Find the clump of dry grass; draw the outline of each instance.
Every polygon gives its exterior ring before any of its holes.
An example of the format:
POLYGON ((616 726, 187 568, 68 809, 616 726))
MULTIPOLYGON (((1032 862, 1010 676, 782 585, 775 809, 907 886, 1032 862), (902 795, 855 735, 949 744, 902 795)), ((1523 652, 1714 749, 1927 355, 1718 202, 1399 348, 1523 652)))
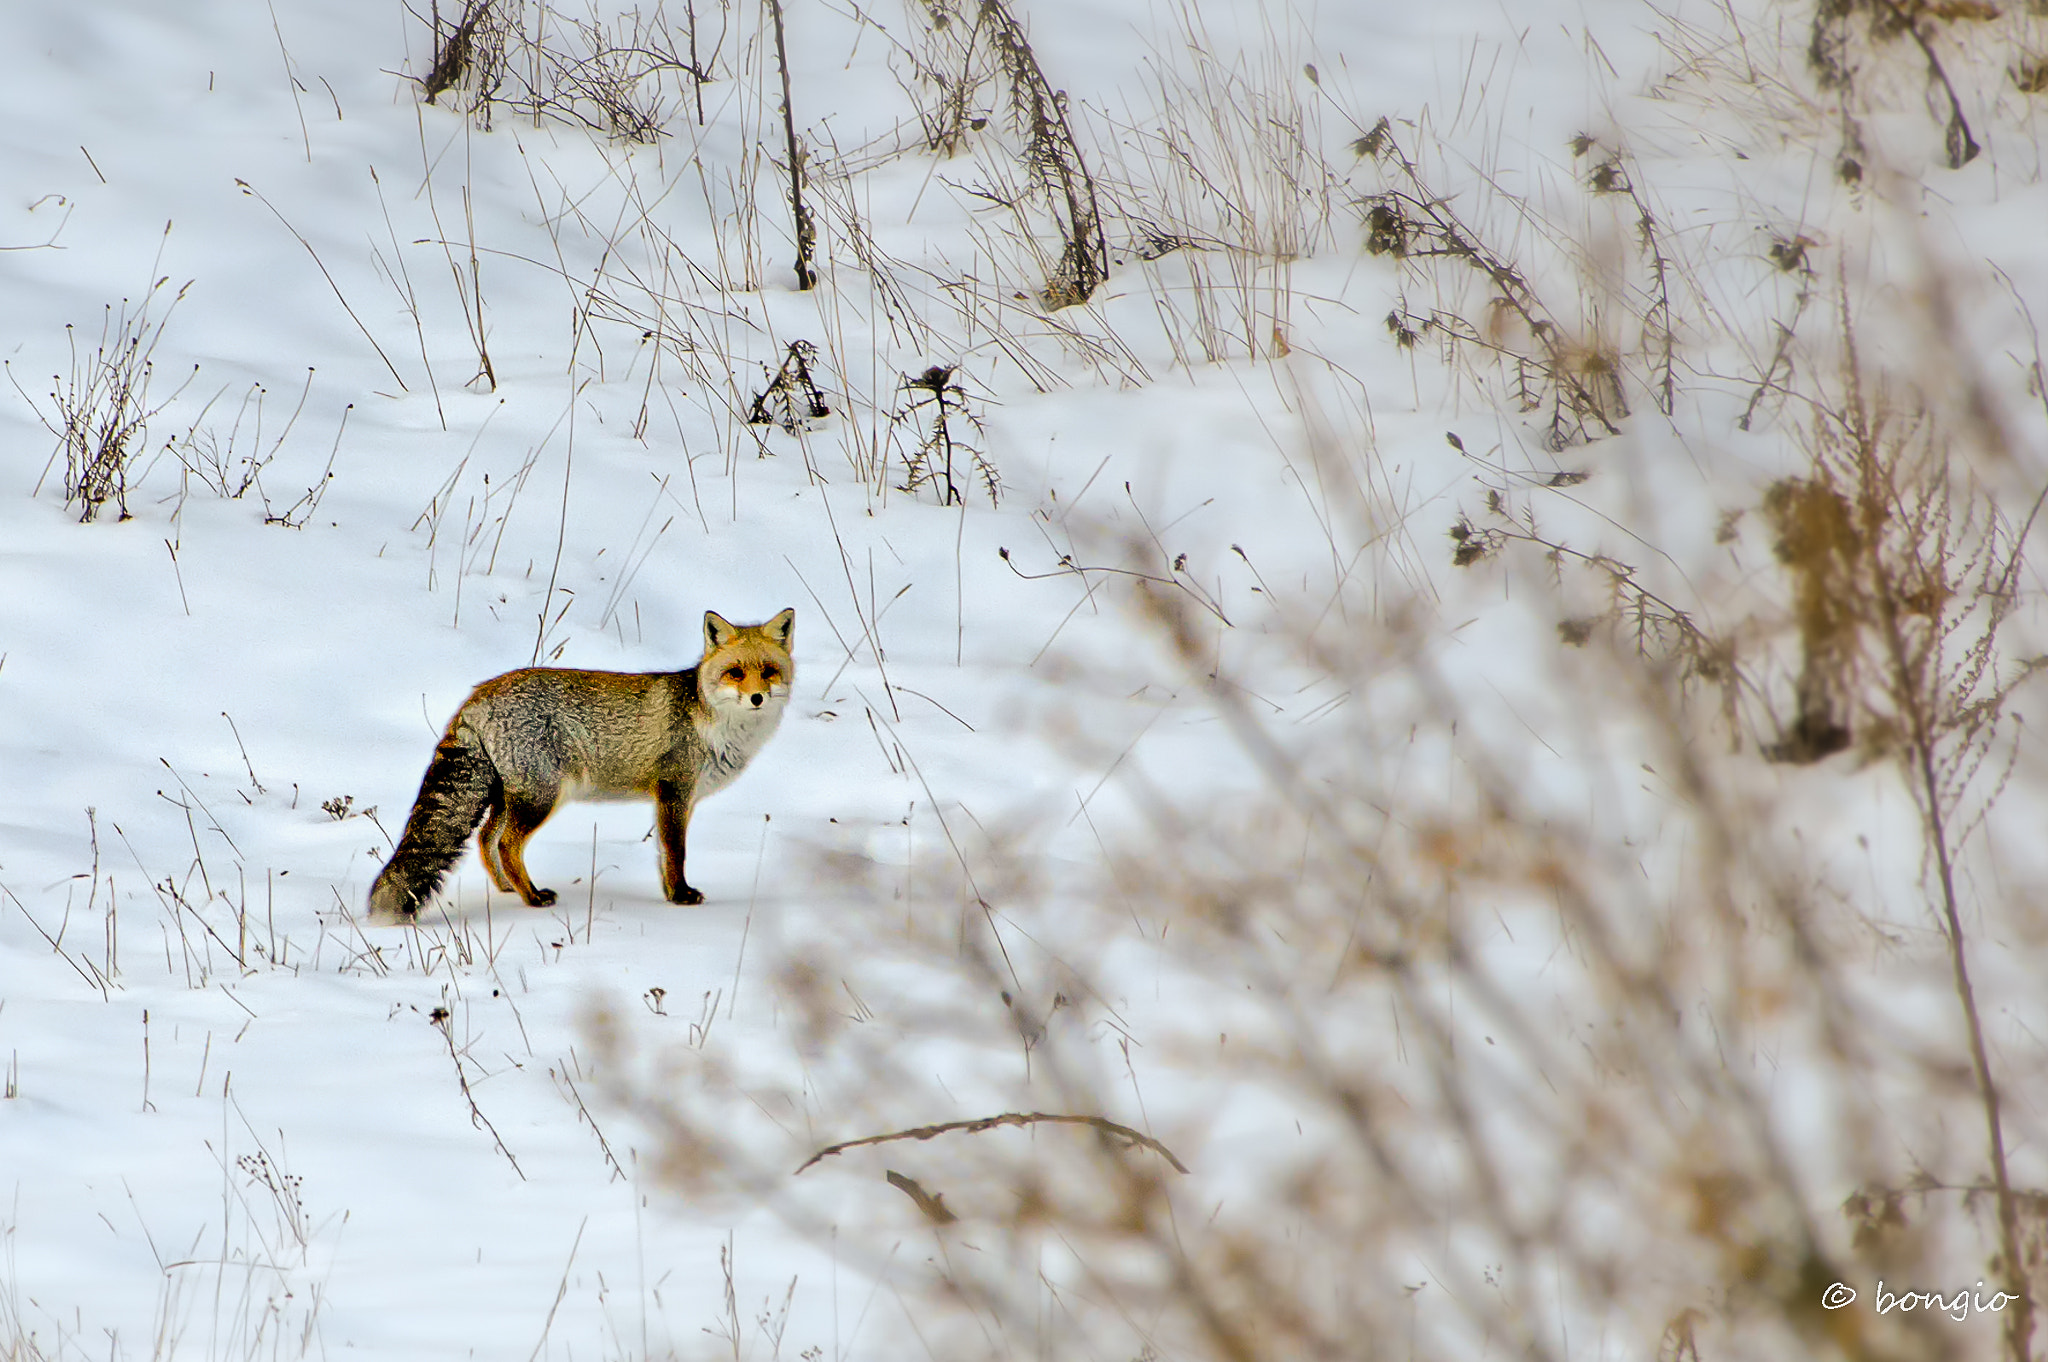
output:
MULTIPOLYGON (((1622 348, 1595 329, 1565 319, 1515 260, 1461 218, 1451 199, 1433 186, 1396 138, 1390 121, 1383 118, 1355 144, 1356 151, 1378 163, 1389 184, 1366 204, 1366 249, 1419 267, 1452 261, 1476 273, 1487 291, 1476 318, 1454 304, 1417 311, 1401 300, 1385 319, 1388 331, 1404 349, 1426 338, 1437 340, 1454 359, 1466 353, 1496 359, 1508 372, 1511 395, 1523 413, 1547 412, 1549 446, 1554 450, 1617 433, 1630 412, 1622 348)), ((1596 194, 1617 192, 1623 183, 1618 158, 1599 162, 1588 181, 1596 194)), ((1665 387, 1670 381, 1668 300, 1661 330, 1665 387)), ((1654 221, 1644 208, 1640 217, 1645 242, 1655 248, 1654 221)))
POLYGON ((1282 34, 1269 33, 1253 44, 1210 32, 1199 8, 1177 8, 1174 30, 1144 67, 1151 111, 1105 139, 1104 193, 1152 292, 1156 310, 1179 363, 1285 358, 1294 346, 1292 266, 1298 261, 1332 249, 1350 249, 1336 231, 1352 193, 1324 156, 1320 74, 1282 34))
POLYGON ((168 398, 150 398, 156 348, 175 309, 191 286, 190 280, 165 302, 160 313, 152 312, 168 282, 168 276, 156 278, 139 303, 105 308, 100 336, 89 352, 82 351, 74 327, 65 327, 70 356, 70 374, 53 375, 47 407, 24 391, 9 366, 9 379, 58 442, 42 478, 63 458, 65 503, 78 511, 80 521, 93 521, 111 504, 122 521, 129 518, 127 499, 131 466, 146 452, 148 423, 181 395, 197 371, 197 366, 168 398))
POLYGON ((631 143, 650 143, 661 137, 689 80, 692 91, 709 78, 697 59, 694 13, 680 37, 659 0, 650 11, 634 8, 605 20, 593 5, 587 17, 562 16, 543 0, 529 12, 526 0, 466 0, 459 15, 443 17, 437 0, 428 16, 434 56, 419 84, 425 103, 435 104, 452 95, 481 128, 490 128, 494 108, 510 108, 537 121, 546 116, 631 143))
POLYGON ((1019 140, 1025 183, 1022 192, 990 191, 987 196, 1016 210, 1027 241, 1037 242, 1033 212, 1042 213, 1059 241, 1059 251, 1043 260, 1045 274, 1037 298, 1052 311, 1085 303, 1109 275, 1110 256, 1096 182, 1089 170, 1071 122, 1065 93, 1054 88, 1041 66, 1021 22, 1001 0, 980 0, 971 22, 945 0, 928 0, 925 7, 929 52, 917 63, 921 78, 938 90, 937 103, 919 111, 931 149, 953 156, 966 144, 969 133, 987 126, 983 90, 995 90, 986 103, 1002 106, 1004 123, 1019 140))
POLYGON ((295 404, 281 427, 266 439, 264 405, 269 392, 261 383, 252 383, 244 393, 225 429, 207 419, 226 390, 217 393, 202 406, 183 434, 164 446, 183 470, 179 505, 195 484, 221 498, 239 501, 253 491, 262 504, 264 523, 303 529, 318 508, 334 476, 333 466, 351 407, 344 409, 327 462, 317 479, 291 504, 279 508, 264 485, 264 472, 272 467, 303 412, 312 387, 313 371, 309 369, 295 404))

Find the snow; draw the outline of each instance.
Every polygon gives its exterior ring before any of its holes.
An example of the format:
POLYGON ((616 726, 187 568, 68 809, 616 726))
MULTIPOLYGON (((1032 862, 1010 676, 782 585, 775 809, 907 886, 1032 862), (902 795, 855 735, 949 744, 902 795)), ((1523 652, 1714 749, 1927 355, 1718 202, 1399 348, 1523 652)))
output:
MULTIPOLYGON (((2048 310, 2036 96, 1972 95, 1982 162, 1939 174, 1940 126, 1912 101, 1865 132, 1892 159, 1866 204, 1752 109, 1798 103, 1765 77, 1707 108, 1682 70, 1684 24, 1632 3, 1207 8, 1202 46, 1306 123, 1331 176, 1297 206, 1304 258, 1232 276, 1221 252, 1138 258, 1140 135, 1174 102, 1195 118, 1197 56, 1162 6, 1017 4, 1104 186, 1116 268, 1087 307, 1044 313, 1029 248, 977 188, 1016 170, 992 128, 959 159, 923 150, 909 54, 924 13, 789 8, 796 121, 812 152, 826 282, 794 288, 771 41, 754 7, 724 7, 701 128, 684 81, 652 146, 500 107, 490 129, 417 95, 432 38, 406 7, 296 0, 16 7, 0 50, 0 348, 21 394, 0 410, 0 1041, 0 1357, 831 1357, 1138 1354, 1174 1327, 1092 1308, 1157 1267, 1075 1233, 1020 1269, 1000 1241, 938 1236, 883 1174, 906 1168, 974 1227, 1015 1211, 985 1162, 1044 1157, 1081 1206, 1111 1204, 1056 1130, 980 1132, 801 1161, 837 1140, 1066 1105, 1157 1136, 1194 1169, 1173 1205, 1195 1255, 1265 1216, 1302 1231, 1300 1287, 1339 1316, 1420 1319, 1420 1337, 1461 1357, 1499 1354, 1491 1320, 1526 1317, 1567 1357, 1645 1356, 1701 1278, 1691 1257, 1644 1264, 1640 1295, 1539 1303, 1473 1218, 1468 1147, 1502 1148, 1513 1215, 1622 1258, 1656 1177, 1700 1157, 1675 1119, 1608 1188, 1551 1100, 1576 1065, 1631 1093, 1683 1060, 1746 1092, 1828 1216, 1867 1165, 1983 1176, 1968 1095, 1919 1109, 1901 1055, 1959 1067, 1966 1055, 1911 803, 1884 763, 1766 766, 1691 700, 1714 744, 1678 745, 1611 649, 1560 649, 1558 623, 1606 608, 1607 580, 1573 564, 1451 566, 1447 531, 1502 486, 1552 541, 1614 557, 1699 620, 1791 674, 1762 487, 1800 467, 1790 403, 1734 429, 1800 281, 1765 262, 1770 234, 1809 233, 1869 307, 1872 352, 1907 367, 1923 296, 1944 279, 2011 448, 1983 482, 2031 497, 2042 445, 2024 316, 2048 310), (547 911, 493 893, 473 854, 417 927, 369 922, 362 906, 446 718, 477 681, 530 662, 647 671, 694 663, 705 609, 748 623, 796 608, 796 689, 780 733, 691 826, 692 909, 663 903, 644 807, 571 805, 529 850, 547 911), (1580 193, 1574 134, 1626 141, 1683 262, 1694 380, 1671 418, 1637 390, 1621 436, 1553 451, 1536 415, 1381 325, 1394 303, 1485 306, 1484 291, 1366 254, 1359 205, 1381 182, 1346 146, 1381 115, 1463 215, 1523 251, 1538 282, 1629 269, 1630 209, 1580 193), (46 423, 75 363, 139 313, 151 319, 150 419, 125 502, 82 524, 46 423), (1814 934, 1857 964, 1842 992, 1883 1060, 1831 1080, 1823 1021, 1782 1010, 1803 984, 1763 886, 1781 866, 1815 895, 1814 934), (1663 1057, 1538 864, 1554 855, 1597 896, 1742 905, 1732 917, 1645 914, 1599 949, 1684 982, 1663 1057), (964 452, 959 505, 905 486, 907 376, 957 363, 975 447, 1002 479, 994 505, 964 452), (1369 1074, 1415 1206, 1312 1193, 1349 1128, 1321 1100, 1369 1074), (932 1274, 982 1269, 1046 1292, 1036 1340, 933 1317, 932 1274), (835 411, 787 431, 746 424, 747 406, 801 338, 835 411), (1445 964, 1388 993, 1346 981, 1359 952, 1423 950, 1458 937, 1497 996, 1445 964), (1747 862, 1724 865, 1685 783, 1694 758, 1760 829, 1747 862), (1446 1136, 1447 1092, 1413 1058, 1443 1043, 1491 1105, 1446 1136), (1861 1100, 1900 1117, 1871 1157, 1840 1132, 1861 1100), (1134 593, 1132 571, 1181 612, 1186 656, 1134 593), (1353 1225, 1357 1257, 1316 1261, 1313 1226, 1353 1225), (1258 802, 1275 781, 1316 809, 1258 802), (1372 882, 1371 913, 1330 889, 1372 882), (1350 837, 1335 853, 1291 817, 1350 837), (885 300, 855 246, 894 277, 885 300)), ((1976 952, 2023 1171, 2039 1182, 2039 1074, 2036 777, 2029 752, 1970 860, 1976 952)), ((1937 1238, 1957 1287, 1983 1276, 1987 1251, 1946 1219, 1937 1238)), ((1191 178, 1171 190, 1206 231, 1235 230, 1191 178)), ((1988 1355, 1994 1328, 1980 1317, 1952 1335, 1988 1355)), ((1704 34, 1724 7, 1680 6, 1704 34)))

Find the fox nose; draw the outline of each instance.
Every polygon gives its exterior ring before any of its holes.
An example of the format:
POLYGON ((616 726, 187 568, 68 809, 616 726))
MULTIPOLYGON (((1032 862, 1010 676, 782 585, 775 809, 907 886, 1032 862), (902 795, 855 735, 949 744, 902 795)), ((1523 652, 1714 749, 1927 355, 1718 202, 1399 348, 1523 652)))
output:
POLYGON ((759 707, 764 704, 765 696, 763 693, 757 692, 751 696, 751 702, 755 707, 759 707))

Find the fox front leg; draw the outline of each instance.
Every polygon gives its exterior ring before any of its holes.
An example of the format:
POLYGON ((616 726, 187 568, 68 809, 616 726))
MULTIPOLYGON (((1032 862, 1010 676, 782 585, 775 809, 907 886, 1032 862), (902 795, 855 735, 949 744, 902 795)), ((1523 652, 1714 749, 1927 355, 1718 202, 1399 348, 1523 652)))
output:
POLYGON ((658 784, 656 793, 657 807, 656 825, 660 851, 661 880, 665 897, 671 902, 682 905, 695 905, 704 902, 702 893, 687 884, 685 877, 686 834, 691 811, 694 782, 665 780, 658 784))

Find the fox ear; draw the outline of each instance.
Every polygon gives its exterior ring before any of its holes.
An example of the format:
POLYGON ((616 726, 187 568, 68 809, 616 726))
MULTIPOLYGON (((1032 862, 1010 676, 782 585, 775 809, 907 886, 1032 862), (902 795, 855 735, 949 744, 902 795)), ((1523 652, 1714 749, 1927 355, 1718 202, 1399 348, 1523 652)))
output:
POLYGON ((718 648, 731 640, 737 632, 736 627, 713 611, 707 611, 704 618, 705 644, 707 651, 718 648))
POLYGON ((785 647, 789 645, 793 636, 794 608, 785 608, 762 626, 767 633, 785 647))

